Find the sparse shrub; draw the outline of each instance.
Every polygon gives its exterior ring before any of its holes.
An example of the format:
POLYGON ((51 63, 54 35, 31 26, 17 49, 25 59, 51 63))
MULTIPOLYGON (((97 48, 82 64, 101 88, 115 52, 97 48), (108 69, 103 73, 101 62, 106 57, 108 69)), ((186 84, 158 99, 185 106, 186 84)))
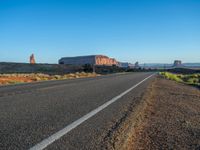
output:
POLYGON ((35 76, 33 80, 36 81, 41 81, 41 78, 37 76, 36 77, 35 76))
POLYGON ((25 82, 12 80, 7 82, 10 84, 18 84, 23 83, 25 82))
POLYGON ((165 78, 179 82, 182 82, 187 84, 196 85, 200 85, 200 74, 193 74, 185 75, 179 74, 175 74, 167 72, 160 72, 159 74, 165 77, 165 78))
POLYGON ((198 84, 199 83, 199 79, 197 78, 189 78, 187 82, 190 84, 198 84))
POLYGON ((165 78, 179 82, 182 82, 182 78, 181 80, 180 76, 178 76, 178 75, 166 72, 161 72, 160 75, 163 75, 165 78))
POLYGON ((75 75, 75 78, 80 78, 79 75, 75 75))
POLYGON ((55 75, 54 78, 56 79, 60 79, 63 78, 59 75, 55 75))

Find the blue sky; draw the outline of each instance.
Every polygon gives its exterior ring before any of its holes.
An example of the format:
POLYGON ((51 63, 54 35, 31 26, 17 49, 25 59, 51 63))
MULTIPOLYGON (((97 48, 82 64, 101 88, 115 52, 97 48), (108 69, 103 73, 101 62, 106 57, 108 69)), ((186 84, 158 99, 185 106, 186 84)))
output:
POLYGON ((34 52, 37 63, 56 63, 60 57, 67 56, 98 54, 103 54, 115 58, 120 61, 126 61, 133 62, 138 61, 141 63, 170 63, 176 59, 180 59, 184 62, 200 62, 200 0, 0 0, 0 62, 4 61, 15 62, 28 62, 29 56, 34 52))

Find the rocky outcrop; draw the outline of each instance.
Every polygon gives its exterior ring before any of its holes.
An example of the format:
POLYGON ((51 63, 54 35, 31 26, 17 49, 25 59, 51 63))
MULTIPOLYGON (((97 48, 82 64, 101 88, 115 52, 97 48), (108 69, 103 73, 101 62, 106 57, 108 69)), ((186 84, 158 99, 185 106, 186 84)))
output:
POLYGON ((30 57, 30 64, 35 64, 36 63, 35 60, 34 55, 33 53, 30 57))
POLYGON ((117 65, 118 63, 114 58, 110 58, 106 56, 102 55, 88 55, 90 56, 85 56, 69 57, 64 57, 59 60, 59 64, 77 65, 83 65, 87 64, 92 65, 103 65, 108 66, 117 65))
POLYGON ((182 61, 179 60, 175 60, 174 63, 173 67, 174 65, 174 67, 178 67, 182 66, 182 61))
POLYGON ((95 60, 96 62, 95 61, 96 65, 109 65, 109 66, 113 65, 117 65, 118 63, 114 58, 110 58, 106 56, 101 55, 97 55, 95 60))

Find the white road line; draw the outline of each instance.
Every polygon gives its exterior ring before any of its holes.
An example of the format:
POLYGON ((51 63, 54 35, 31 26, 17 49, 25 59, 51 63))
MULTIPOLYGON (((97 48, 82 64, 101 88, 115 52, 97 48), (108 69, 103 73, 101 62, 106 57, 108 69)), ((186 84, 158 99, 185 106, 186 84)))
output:
POLYGON ((155 74, 153 74, 149 76, 135 85, 130 88, 119 95, 113 98, 107 102, 90 112, 79 119, 68 125, 64 128, 50 136, 42 141, 31 148, 29 149, 32 150, 42 150, 54 142, 59 139, 66 134, 81 124, 85 121, 87 120, 99 112, 107 107, 111 104, 118 100, 132 90, 141 84, 145 81, 153 76, 155 74))

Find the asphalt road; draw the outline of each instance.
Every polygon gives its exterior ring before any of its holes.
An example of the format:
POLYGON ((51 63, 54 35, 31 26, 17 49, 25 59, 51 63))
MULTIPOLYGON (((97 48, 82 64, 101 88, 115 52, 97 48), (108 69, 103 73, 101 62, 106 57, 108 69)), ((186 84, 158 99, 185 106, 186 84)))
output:
MULTIPOLYGON (((127 74, 123 74, 104 76, 93 78, 78 79, 70 80, 54 81, 17 85, 0 87, 0 150, 27 149, 34 148, 34 146, 66 127, 67 127, 85 115, 96 109, 132 87, 151 75, 153 73, 129 73, 127 74)), ((75 127, 54 142, 49 144, 45 149, 94 149, 103 149, 104 142, 105 138, 112 129, 113 125, 121 118, 129 107, 129 105, 136 103, 144 93, 146 87, 151 82, 152 78, 149 78, 133 89, 129 92, 125 93, 114 102, 104 108, 75 127)))

